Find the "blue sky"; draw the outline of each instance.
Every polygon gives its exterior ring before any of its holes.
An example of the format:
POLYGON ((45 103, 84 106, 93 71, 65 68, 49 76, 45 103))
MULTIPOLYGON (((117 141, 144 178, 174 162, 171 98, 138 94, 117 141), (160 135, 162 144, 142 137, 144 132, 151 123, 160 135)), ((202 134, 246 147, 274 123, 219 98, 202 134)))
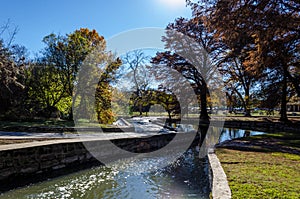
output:
POLYGON ((36 53, 43 48, 42 38, 51 33, 64 34, 72 32, 77 29, 82 28, 96 29, 100 35, 102 35, 107 39, 121 32, 137 28, 152 27, 157 27, 164 28, 169 22, 173 22, 175 18, 182 16, 185 17, 190 17, 191 13, 190 9, 185 7, 185 0, 88 0, 84 1, 74 0, 5 0, 1 1, 0 25, 4 24, 9 18, 12 25, 17 26, 19 30, 14 43, 21 44, 28 48, 31 54, 36 53))

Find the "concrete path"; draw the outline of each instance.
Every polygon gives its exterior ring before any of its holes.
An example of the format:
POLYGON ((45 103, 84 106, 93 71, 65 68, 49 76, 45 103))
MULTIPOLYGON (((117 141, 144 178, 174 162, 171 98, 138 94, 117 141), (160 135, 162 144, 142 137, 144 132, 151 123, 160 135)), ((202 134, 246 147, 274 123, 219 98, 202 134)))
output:
MULTIPOLYGON (((125 132, 123 133, 100 133, 92 135, 91 134, 69 138, 57 137, 57 138, 57 139, 52 140, 40 141, 36 141, 17 144, 0 145, 0 151, 4 150, 8 150, 15 149, 31 147, 49 145, 54 144, 65 143, 84 142, 88 141, 105 140, 123 139, 138 138, 145 138, 156 135, 160 135, 157 133, 145 133, 125 132)), ((0 140, 1 138, 14 139, 25 139, 40 138, 42 137, 28 136, 0 136, 0 140)), ((50 137, 52 138, 56 138, 56 137, 50 137)), ((48 137, 43 137, 46 138, 48 137)))

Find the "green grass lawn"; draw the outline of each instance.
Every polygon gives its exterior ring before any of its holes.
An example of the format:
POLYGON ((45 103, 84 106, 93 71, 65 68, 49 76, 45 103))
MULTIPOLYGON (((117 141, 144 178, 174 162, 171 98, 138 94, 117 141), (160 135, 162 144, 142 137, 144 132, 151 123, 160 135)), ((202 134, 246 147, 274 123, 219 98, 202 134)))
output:
POLYGON ((227 176, 232 193, 232 198, 241 199, 247 198, 256 199, 280 198, 299 199, 300 197, 300 133, 280 133, 254 137, 240 140, 240 143, 246 144, 246 147, 237 147, 236 149, 233 147, 221 147, 216 150, 217 155, 227 176))

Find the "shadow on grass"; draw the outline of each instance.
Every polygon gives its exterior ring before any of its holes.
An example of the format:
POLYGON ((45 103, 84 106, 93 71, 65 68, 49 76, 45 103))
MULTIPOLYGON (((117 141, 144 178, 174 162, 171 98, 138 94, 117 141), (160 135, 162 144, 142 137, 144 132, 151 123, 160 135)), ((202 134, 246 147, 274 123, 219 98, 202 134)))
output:
POLYGON ((280 152, 300 155, 300 132, 279 132, 277 133, 273 133, 255 136, 245 138, 241 138, 223 142, 223 143, 216 145, 217 148, 224 148, 243 151, 260 152, 280 152))

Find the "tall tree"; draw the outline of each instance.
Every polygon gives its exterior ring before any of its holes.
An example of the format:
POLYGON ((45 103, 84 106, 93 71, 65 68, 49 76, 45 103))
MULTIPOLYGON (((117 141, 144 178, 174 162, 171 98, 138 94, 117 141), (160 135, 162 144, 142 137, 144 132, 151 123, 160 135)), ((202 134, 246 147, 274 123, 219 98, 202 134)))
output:
POLYGON ((166 48, 171 50, 170 51, 159 53, 152 59, 152 63, 164 65, 181 73, 190 83, 193 88, 195 93, 198 97, 201 111, 200 118, 202 120, 209 121, 209 118, 207 110, 207 100, 209 93, 208 87, 209 81, 214 81, 217 70, 217 67, 213 67, 214 64, 218 65, 218 57, 224 49, 222 45, 213 38, 213 33, 208 32, 204 25, 202 19, 195 18, 191 19, 178 18, 172 23, 167 26, 167 35, 163 38, 166 48))
POLYGON ((245 116, 251 116, 251 103, 255 85, 256 85, 257 81, 256 82, 257 79, 251 72, 246 69, 245 65, 242 64, 238 58, 233 58, 227 57, 224 62, 220 64, 219 69, 223 76, 225 82, 226 90, 237 95, 242 103, 243 109, 244 107, 245 116))
POLYGON ((74 119, 76 122, 80 122, 80 119, 86 119, 90 121, 97 121, 102 124, 111 124, 114 120, 114 114, 112 110, 112 92, 113 88, 112 85, 115 84, 116 78, 116 74, 118 69, 122 64, 121 59, 115 57, 111 52, 107 52, 103 46, 96 46, 95 49, 88 54, 83 62, 79 71, 75 89, 74 90, 73 104, 75 116, 74 119))
POLYGON ((1 105, 0 112, 5 112, 15 104, 17 99, 16 98, 18 92, 24 88, 24 84, 22 81, 23 71, 22 67, 17 66, 11 56, 9 49, 8 49, 3 46, 3 43, 0 39, 0 97, 1 105))
POLYGON ((123 58, 122 56, 123 65, 122 69, 124 74, 123 75, 125 80, 129 82, 133 82, 133 84, 129 83, 126 84, 127 87, 128 85, 133 93, 134 91, 134 95, 132 95, 133 103, 134 103, 134 107, 138 107, 139 111, 139 114, 142 115, 143 110, 143 106, 145 106, 149 100, 147 98, 150 96, 144 95, 148 92, 145 92, 149 87, 152 81, 151 76, 146 66, 147 62, 149 58, 147 57, 143 51, 139 50, 135 50, 126 54, 123 58))
POLYGON ((255 75, 260 73, 268 68, 278 68, 281 72, 282 79, 281 96, 281 121, 287 121, 286 108, 287 85, 290 80, 300 94, 299 86, 299 82, 296 75, 292 75, 290 71, 290 67, 299 68, 299 55, 298 57, 300 37, 299 33, 300 29, 300 2, 295 0, 261 0, 263 1, 249 0, 241 1, 235 0, 231 1, 225 0, 215 0, 211 5, 205 8, 199 4, 193 6, 195 15, 200 16, 207 12, 207 26, 216 31, 216 37, 220 38, 235 54, 239 55, 246 52, 249 55, 242 61, 255 75))
POLYGON ((1 103, 0 109, 0 113, 8 113, 8 110, 11 110, 17 106, 20 105, 24 95, 25 82, 24 75, 24 68, 25 64, 24 62, 24 58, 18 63, 15 62, 15 58, 16 54, 13 50, 12 46, 11 46, 17 31, 17 27, 12 30, 14 31, 10 31, 10 22, 8 21, 7 23, 0 27, 0 105, 1 103), (4 39, 5 35, 8 36, 4 39))
POLYGON ((116 75, 117 71, 122 64, 122 63, 121 59, 117 58, 116 60, 110 63, 109 62, 100 76, 98 84, 97 84, 95 96, 96 100, 96 105, 97 119, 99 123, 106 124, 110 124, 114 121, 115 117, 114 113, 112 109, 112 82, 116 81, 116 75))
MULTIPOLYGON (((81 65, 85 59, 87 55, 93 51, 97 46, 97 50, 101 51, 105 51, 106 44, 104 38, 98 34, 95 30, 90 30, 86 28, 81 28, 66 36, 58 36, 54 34, 51 34, 43 38, 43 40, 46 45, 44 52, 44 59, 48 61, 51 65, 52 64, 60 70, 63 85, 62 87, 65 93, 66 93, 70 96, 74 95, 73 94, 74 83, 75 83, 81 65)), ((73 119, 73 113, 70 107, 69 118, 70 120, 73 119)))

